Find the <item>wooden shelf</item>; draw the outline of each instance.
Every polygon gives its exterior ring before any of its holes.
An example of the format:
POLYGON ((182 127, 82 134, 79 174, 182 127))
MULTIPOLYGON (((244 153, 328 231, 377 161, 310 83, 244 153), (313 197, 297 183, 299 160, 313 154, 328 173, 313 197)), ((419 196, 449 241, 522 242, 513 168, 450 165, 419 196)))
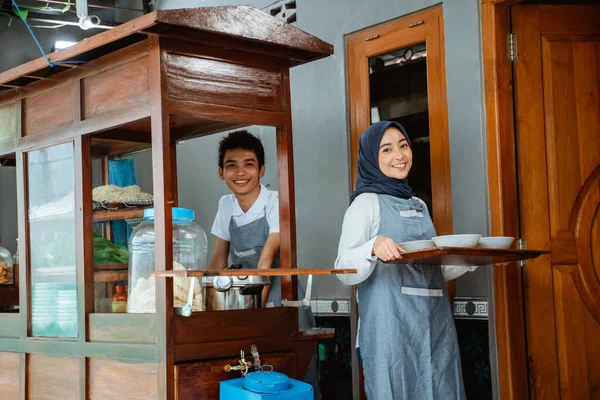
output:
POLYGON ((174 271, 153 271, 151 275, 158 277, 192 277, 215 276, 280 276, 303 275, 325 275, 348 274, 353 274, 357 272, 356 269, 301 269, 297 268, 289 269, 278 269, 232 269, 217 271, 180 270, 174 271))
POLYGON ((94 272, 94 282, 107 282, 124 281, 128 281, 128 271, 117 271, 113 270, 99 271, 98 270, 94 272))
POLYGON ((127 271, 128 269, 128 264, 126 263, 120 263, 118 264, 95 264, 94 267, 95 270, 100 270, 104 271, 107 270, 116 271, 114 270, 127 271))
POLYGON ((108 283, 118 281, 128 281, 128 263, 122 263, 118 264, 94 264, 94 282, 106 282, 108 283))
POLYGON ((439 247, 430 249, 404 253, 400 262, 394 261, 387 264, 406 264, 410 263, 436 265, 476 266, 502 264, 529 259, 533 259, 545 254, 549 254, 551 251, 539 250, 490 249, 484 248, 439 247))
POLYGON ((33 268, 32 275, 38 277, 59 276, 57 277, 67 276, 71 276, 76 274, 76 266, 62 266, 60 267, 49 267, 33 268))
POLYGON ((143 218, 144 210, 149 207, 142 208, 134 208, 120 209, 112 211, 105 210, 99 211, 93 211, 93 222, 102 222, 107 221, 120 220, 132 218, 143 218))
POLYGON ((67 213, 50 215, 42 217, 29 218, 29 222, 32 223, 49 222, 74 220, 75 216, 74 211, 72 211, 67 213))
MULTIPOLYGON (((99 210, 93 212, 93 222, 99 222, 128 219, 129 218, 143 218, 144 210, 150 207, 138 207, 134 208, 126 208, 114 210, 99 210)), ((62 220, 70 220, 74 219, 74 213, 72 212, 55 215, 51 215, 39 218, 32 218, 28 221, 32 223, 39 222, 44 222, 62 220)))
POLYGON ((19 305, 19 289, 15 286, 10 284, 6 285, 0 285, 0 306, 14 306, 19 305))

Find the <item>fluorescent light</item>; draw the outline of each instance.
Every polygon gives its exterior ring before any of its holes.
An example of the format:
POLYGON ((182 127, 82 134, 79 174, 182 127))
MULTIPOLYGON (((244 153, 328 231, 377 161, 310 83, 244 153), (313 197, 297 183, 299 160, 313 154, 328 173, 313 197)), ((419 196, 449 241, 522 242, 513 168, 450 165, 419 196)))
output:
POLYGON ((58 50, 64 49, 72 46, 76 44, 78 42, 65 41, 59 40, 55 42, 55 49, 58 50))

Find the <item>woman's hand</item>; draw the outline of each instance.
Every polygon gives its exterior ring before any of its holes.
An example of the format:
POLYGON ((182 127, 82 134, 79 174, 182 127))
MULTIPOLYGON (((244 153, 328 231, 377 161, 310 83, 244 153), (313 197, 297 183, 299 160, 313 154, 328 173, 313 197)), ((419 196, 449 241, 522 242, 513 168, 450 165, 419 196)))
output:
POLYGON ((374 255, 384 262, 398 260, 402 259, 401 253, 407 252, 400 246, 394 242, 391 238, 382 236, 378 236, 374 243, 372 251, 372 255, 374 255))

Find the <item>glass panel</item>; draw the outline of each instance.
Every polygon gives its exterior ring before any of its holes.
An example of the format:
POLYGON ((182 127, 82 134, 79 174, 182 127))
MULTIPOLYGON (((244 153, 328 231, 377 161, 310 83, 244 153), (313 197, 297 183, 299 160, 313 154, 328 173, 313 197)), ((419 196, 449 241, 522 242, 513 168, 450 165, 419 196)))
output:
POLYGON ((425 42, 370 58, 369 62, 370 70, 370 85, 371 123, 383 120, 389 120, 399 122, 406 130, 410 138, 413 155, 413 166, 409 176, 409 182, 416 196, 420 198, 427 204, 429 211, 433 216, 432 204, 430 152, 428 103, 427 84, 426 47, 425 42))
POLYGON ((77 337, 76 278, 76 255, 74 211, 75 207, 74 192, 74 151, 72 142, 27 153, 29 207, 28 211, 29 227, 29 237, 32 315, 31 324, 33 336, 60 337, 77 337))
MULTIPOLYGON (((94 224, 93 229, 95 282, 94 287, 96 313, 124 313, 127 309, 129 246, 129 240, 132 232, 143 220, 144 210, 153 206, 151 152, 133 147, 136 157, 129 156, 128 153, 119 153, 119 158, 109 157, 108 142, 97 134, 92 140, 92 196, 94 203, 94 224), (137 182, 141 170, 143 174, 148 173, 150 177, 149 181, 137 182)), ((121 143, 127 152, 127 146, 139 146, 139 144, 123 141, 121 143)))

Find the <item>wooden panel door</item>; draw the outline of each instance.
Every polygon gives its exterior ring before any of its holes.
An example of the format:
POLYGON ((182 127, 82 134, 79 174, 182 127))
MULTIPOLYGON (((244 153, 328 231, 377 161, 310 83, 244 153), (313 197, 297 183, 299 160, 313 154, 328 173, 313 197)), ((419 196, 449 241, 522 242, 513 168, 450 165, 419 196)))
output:
POLYGON ((552 254, 529 262, 523 271, 530 394, 533 399, 600 399, 600 85, 600 6, 532 6, 522 5, 512 9, 513 25, 517 40, 517 57, 515 61, 515 100, 521 231, 529 248, 550 249, 552 254))

